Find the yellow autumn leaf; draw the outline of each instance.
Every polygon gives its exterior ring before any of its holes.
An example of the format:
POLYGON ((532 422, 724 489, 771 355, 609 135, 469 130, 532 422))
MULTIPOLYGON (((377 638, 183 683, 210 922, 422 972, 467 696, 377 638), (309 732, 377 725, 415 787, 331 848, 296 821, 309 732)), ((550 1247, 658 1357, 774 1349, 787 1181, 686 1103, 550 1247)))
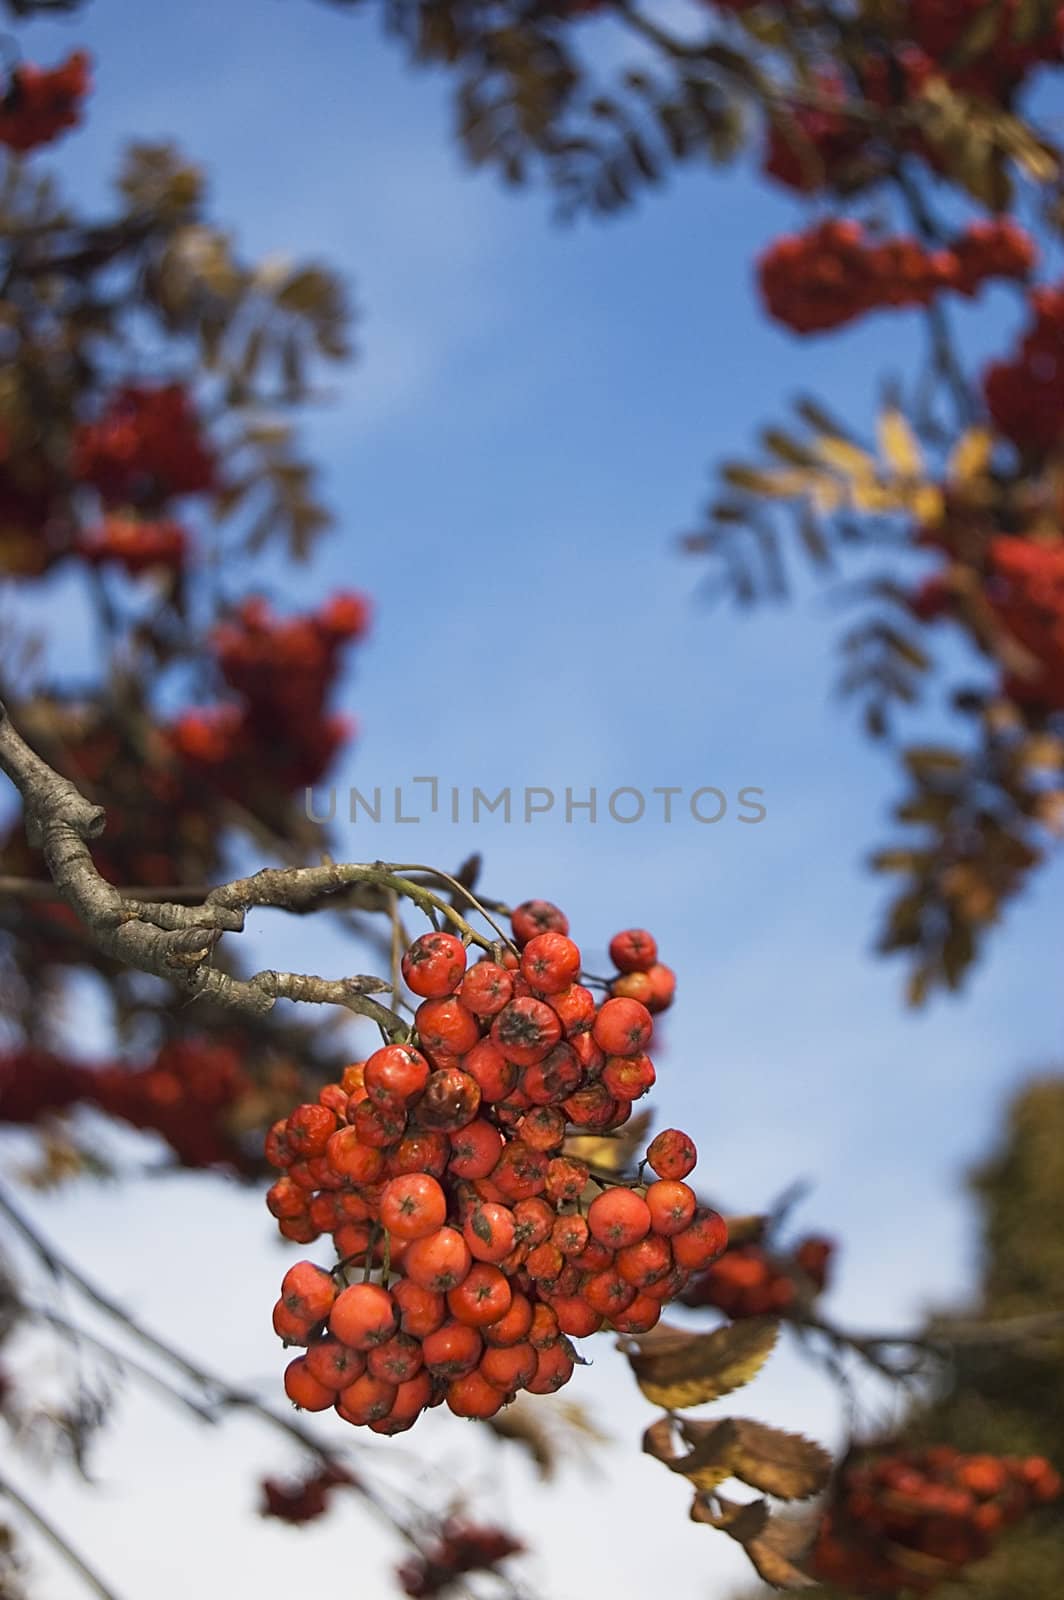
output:
POLYGON ((913 430, 902 412, 897 407, 889 407, 878 417, 877 436, 882 456, 896 475, 909 479, 920 479, 923 475, 924 464, 922 452, 913 430))
POLYGON ((990 463, 993 446, 993 435, 984 427, 973 427, 965 432, 959 440, 950 456, 947 468, 947 476, 950 482, 962 485, 985 476, 990 463))
POLYGON ((848 478, 859 480, 875 479, 876 473, 876 463, 870 455, 858 446, 840 436, 824 434, 815 440, 813 447, 817 455, 828 465, 848 478))

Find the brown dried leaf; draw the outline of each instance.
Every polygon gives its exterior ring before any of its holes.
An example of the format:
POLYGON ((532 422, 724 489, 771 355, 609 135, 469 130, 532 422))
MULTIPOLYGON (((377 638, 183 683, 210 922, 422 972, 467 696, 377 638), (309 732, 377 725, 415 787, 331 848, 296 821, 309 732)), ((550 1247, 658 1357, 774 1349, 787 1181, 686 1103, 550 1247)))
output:
POLYGON ((690 1334, 678 1329, 660 1326, 649 1334, 634 1338, 622 1337, 618 1345, 625 1351, 642 1391, 651 1402, 672 1410, 708 1403, 748 1383, 762 1367, 777 1342, 779 1322, 766 1318, 746 1319, 704 1335, 690 1334))

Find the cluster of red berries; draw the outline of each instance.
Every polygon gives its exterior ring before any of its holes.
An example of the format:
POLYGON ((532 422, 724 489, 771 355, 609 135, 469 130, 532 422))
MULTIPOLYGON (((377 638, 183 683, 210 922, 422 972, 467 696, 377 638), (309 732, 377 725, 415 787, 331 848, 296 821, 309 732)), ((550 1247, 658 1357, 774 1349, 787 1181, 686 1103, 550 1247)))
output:
POLYGON ((1043 27, 1033 29, 1025 23, 1024 0, 999 0, 995 5, 996 31, 974 58, 958 63, 958 48, 987 9, 985 0, 909 0, 905 29, 917 46, 933 61, 958 88, 991 100, 1007 100, 1032 70, 1041 63, 1060 62, 1064 53, 1064 11, 1058 5, 1043 8, 1043 27))
POLYGON ((51 141, 64 131, 78 124, 80 113, 80 104, 90 88, 90 59, 84 51, 75 51, 60 67, 44 69, 30 63, 20 64, 11 72, 6 89, 0 102, 0 143, 17 152, 24 152, 51 141))
POLYGON ((155 510, 172 497, 209 492, 216 484, 215 456, 204 438, 200 422, 186 388, 180 382, 158 387, 129 384, 116 391, 98 420, 81 424, 75 431, 72 449, 72 473, 75 479, 96 489, 106 504, 155 510))
POLYGON ((402 1591, 413 1600, 430 1600, 441 1593, 461 1577, 472 1572, 494 1572, 506 1557, 524 1552, 524 1545, 501 1528, 474 1525, 457 1518, 450 1518, 441 1527, 438 1539, 428 1551, 403 1563, 396 1572, 402 1591))
POLYGON ((45 1052, 24 1048, 0 1054, 0 1122, 23 1125, 34 1124, 46 1113, 63 1111, 77 1104, 92 1105, 140 1129, 160 1133, 185 1167, 202 1168, 221 1165, 252 1168, 226 1118, 252 1087, 237 1047, 205 1039, 190 1039, 166 1043, 150 1063, 140 1067, 72 1062, 45 1052))
POLYGON ((986 591, 988 600, 1008 632, 1028 650, 1039 666, 1031 676, 1010 675, 1005 684, 1007 692, 1017 701, 1053 710, 1064 710, 1064 540, 1051 545, 1024 538, 1000 537, 991 541, 989 552, 991 574, 986 591))
POLYGON ((759 1244, 735 1245, 690 1282, 681 1298, 684 1304, 691 1307, 716 1307, 733 1320, 768 1315, 782 1315, 790 1308, 823 1292, 827 1285, 829 1264, 836 1248, 832 1240, 810 1235, 801 1241, 787 1258, 771 1255, 759 1244))
POLYGON ((855 1456, 842 1470, 810 1560, 810 1569, 818 1580, 864 1594, 894 1594, 900 1590, 924 1593, 990 1553, 1001 1533, 1035 1507, 1055 1500, 1061 1492, 1061 1478, 1043 1458, 967 1456, 945 1446, 922 1450, 855 1456), (910 1552, 925 1559, 919 1566, 904 1560, 910 1552), (928 1571, 927 1557, 936 1565, 928 1571))
POLYGON ((872 310, 925 305, 938 293, 946 289, 972 295, 991 277, 1025 278, 1035 261, 1035 247, 1026 232, 1008 220, 979 223, 966 230, 949 249, 927 250, 917 239, 899 236, 873 241, 857 221, 829 219, 803 234, 788 235, 776 240, 758 260, 760 290, 769 314, 802 335, 837 328, 872 310))
POLYGON ((328 1464, 316 1469, 303 1479, 289 1480, 266 1478, 261 1483, 260 1515, 295 1525, 300 1525, 316 1520, 328 1510, 332 1495, 338 1489, 353 1486, 356 1481, 351 1474, 338 1464, 328 1464))
POLYGON ((189 534, 178 522, 167 518, 146 518, 118 514, 106 516, 100 524, 79 535, 75 545, 76 553, 90 565, 99 566, 109 564, 120 566, 133 576, 155 569, 179 570, 184 566, 189 546, 189 534))
MULTIPOLYGON (((304 1243, 331 1233, 340 1261, 330 1272, 304 1260, 287 1272, 274 1313, 274 1328, 285 1342, 308 1347, 284 1375, 289 1398, 311 1411, 334 1407, 343 1419, 389 1435, 410 1428, 424 1408, 444 1401, 458 1416, 490 1418, 520 1390, 546 1394, 569 1382, 577 1357, 571 1342, 607 1326, 637 1335, 655 1326, 664 1304, 726 1247, 726 1225, 717 1213, 700 1207, 685 1179, 696 1165, 695 1146, 685 1133, 667 1129, 651 1142, 646 1159, 656 1178, 646 1186, 593 1178, 587 1164, 565 1150, 569 1133, 604 1133, 622 1126, 656 1077, 648 1054, 654 1019, 645 1003, 620 993, 598 1002, 581 980, 581 955, 562 912, 547 902, 531 901, 512 914, 515 946, 467 967, 466 945, 449 933, 427 933, 409 947, 401 963, 406 984, 419 999, 411 1042, 387 1044, 270 1130, 266 1157, 284 1173, 266 1198, 284 1236, 304 1243)), ((651 935, 636 929, 617 935, 609 948, 621 976, 652 974, 660 965, 651 935)))
POLYGON ((1032 318, 1015 358, 989 365, 983 379, 985 400, 992 419, 1001 433, 1024 451, 1045 452, 1060 444, 1064 429, 1064 286, 1038 288, 1028 296, 1032 318))
POLYGON ((179 757, 225 792, 245 793, 248 770, 254 770, 286 793, 318 781, 353 732, 351 719, 327 713, 325 708, 343 663, 343 648, 363 637, 369 625, 369 604, 357 593, 337 593, 315 613, 284 619, 276 617, 263 599, 248 599, 212 636, 212 646, 222 676, 243 702, 183 713, 171 730, 172 745, 179 757))

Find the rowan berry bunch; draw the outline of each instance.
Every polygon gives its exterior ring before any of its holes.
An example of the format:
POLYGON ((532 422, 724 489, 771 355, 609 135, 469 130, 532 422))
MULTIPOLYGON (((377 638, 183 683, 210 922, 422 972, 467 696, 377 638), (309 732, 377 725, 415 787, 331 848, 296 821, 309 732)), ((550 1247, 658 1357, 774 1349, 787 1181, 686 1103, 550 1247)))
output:
POLYGON ((472 1572, 492 1572, 509 1556, 522 1553, 525 1546, 503 1529, 471 1524, 458 1518, 450 1518, 442 1526, 438 1539, 428 1551, 406 1561, 398 1568, 397 1575, 402 1591, 413 1600, 430 1600, 454 1583, 456 1579, 472 1572))
POLYGON ((824 1517, 810 1561, 810 1570, 822 1582, 842 1585, 861 1594, 893 1594, 902 1589, 925 1593, 990 1553, 1003 1532, 1035 1508, 1055 1500, 1061 1492, 1061 1479, 1045 1459, 963 1455, 946 1445, 918 1451, 875 1453, 862 1452, 850 1458, 838 1476, 832 1503, 824 1517))
POLYGON ((168 569, 176 572, 183 568, 189 551, 189 534, 181 524, 169 518, 145 518, 118 514, 106 516, 101 523, 78 535, 75 546, 76 553, 91 566, 115 565, 122 568, 133 577, 153 569, 168 569))
POLYGON ((205 1038, 190 1038, 166 1042, 153 1058, 143 1065, 83 1063, 24 1047, 0 1055, 0 1124, 33 1125, 48 1113, 58 1113, 80 1104, 94 1106, 137 1128, 158 1133, 169 1144, 183 1167, 202 1168, 221 1165, 253 1172, 256 1166, 240 1143, 233 1114, 252 1090, 252 1082, 242 1063, 245 1052, 240 1046, 205 1038))
POLYGON ((265 1478, 261 1485, 260 1515, 295 1525, 300 1525, 319 1519, 328 1509, 335 1490, 354 1486, 356 1481, 349 1472, 337 1464, 330 1464, 316 1469, 303 1479, 289 1480, 265 1478))
POLYGON ((72 53, 59 67, 47 69, 28 62, 16 66, 11 73, 0 104, 0 143, 21 154, 53 140, 66 130, 77 125, 80 118, 81 102, 90 89, 90 58, 81 50, 72 53))
POLYGON ((343 592, 333 595, 316 613, 284 619, 276 617, 264 599, 249 598, 212 634, 211 643, 220 674, 242 701, 184 713, 171 728, 172 745, 179 757, 224 792, 245 795, 247 771, 253 769, 286 794, 318 781, 354 731, 350 719, 328 713, 326 706, 344 662, 344 650, 363 636, 369 625, 369 604, 361 594, 343 592))
POLYGON ((192 402, 183 384, 173 383, 160 387, 128 384, 116 391, 97 420, 81 424, 75 431, 72 452, 72 473, 77 480, 96 489, 107 505, 154 509, 174 497, 208 492, 216 486, 215 457, 204 436, 192 402))
POLYGON ((568 1137, 618 1130, 656 1080, 649 1047, 654 1016, 671 1001, 674 981, 645 930, 628 930, 610 942, 617 974, 600 1002, 581 980, 582 960, 563 913, 547 902, 531 900, 512 913, 513 946, 497 945, 470 967, 462 940, 448 932, 431 932, 413 941, 402 958, 402 978, 418 1000, 410 1039, 386 1044, 272 1129, 266 1155, 283 1173, 266 1198, 284 1236, 305 1244, 331 1233, 340 1263, 329 1271, 304 1260, 288 1271, 274 1313, 274 1327, 284 1342, 307 1347, 285 1372, 286 1391, 296 1404, 317 1411, 333 1406, 344 1420, 390 1435, 410 1428, 424 1408, 444 1401, 457 1416, 490 1418, 520 1390, 543 1395, 569 1382, 578 1358, 572 1342, 606 1327, 637 1335, 655 1326, 665 1303, 726 1246, 723 1218, 699 1205, 686 1180, 697 1162, 693 1141, 678 1129, 658 1134, 645 1154, 652 1181, 627 1183, 596 1174, 566 1147, 568 1137))
POLYGON ((973 297, 984 283, 995 278, 1025 279, 1037 260, 1034 243, 1023 229, 1008 219, 972 224, 949 247, 930 250, 914 237, 872 238, 857 221, 829 219, 803 234, 787 235, 773 242, 757 263, 761 292, 769 314, 802 335, 840 327, 871 310, 927 305, 936 294, 950 289, 973 297))
POLYGON ((1032 317, 1015 357, 991 364, 983 376, 985 403, 998 430, 1027 456, 1040 457, 1058 445, 1064 432, 1064 285, 1036 289, 1027 298, 1032 317))
POLYGON ((789 1256, 779 1256, 754 1243, 729 1247, 724 1254, 691 1281, 681 1297, 684 1304, 693 1307, 716 1307, 733 1320, 768 1315, 785 1315, 789 1310, 808 1303, 827 1288, 829 1265, 836 1248, 833 1241, 817 1236, 802 1239, 789 1256))

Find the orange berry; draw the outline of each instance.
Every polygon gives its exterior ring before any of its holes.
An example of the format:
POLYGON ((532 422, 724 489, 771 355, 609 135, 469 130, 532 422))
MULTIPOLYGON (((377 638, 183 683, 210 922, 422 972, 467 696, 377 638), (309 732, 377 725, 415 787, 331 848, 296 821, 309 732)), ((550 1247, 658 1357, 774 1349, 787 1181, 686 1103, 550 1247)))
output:
POLYGON ((289 1363, 284 1375, 284 1387, 289 1398, 299 1408, 311 1411, 322 1411, 332 1406, 335 1399, 335 1392, 319 1382, 308 1369, 306 1357, 300 1357, 289 1363))
POLYGON ((472 1260, 470 1252, 461 1233, 451 1226, 443 1226, 435 1233, 413 1241, 408 1247, 403 1264, 406 1275, 420 1286, 444 1294, 461 1284, 469 1272, 472 1260))
POLYGON ((616 1186, 595 1197, 588 1211, 588 1223, 592 1235, 614 1251, 638 1242, 651 1228, 651 1214, 646 1201, 629 1189, 616 1186))
POLYGON ((357 1350, 366 1351, 392 1337, 398 1325, 396 1306, 390 1293, 379 1286, 367 1283, 350 1286, 341 1292, 333 1305, 329 1320, 330 1332, 343 1343, 357 1350))
POLYGON ((426 1173, 409 1173, 392 1179, 385 1185, 380 1202, 380 1221, 388 1232, 401 1239, 416 1240, 438 1232, 445 1222, 447 1215, 447 1198, 438 1181, 426 1173))

